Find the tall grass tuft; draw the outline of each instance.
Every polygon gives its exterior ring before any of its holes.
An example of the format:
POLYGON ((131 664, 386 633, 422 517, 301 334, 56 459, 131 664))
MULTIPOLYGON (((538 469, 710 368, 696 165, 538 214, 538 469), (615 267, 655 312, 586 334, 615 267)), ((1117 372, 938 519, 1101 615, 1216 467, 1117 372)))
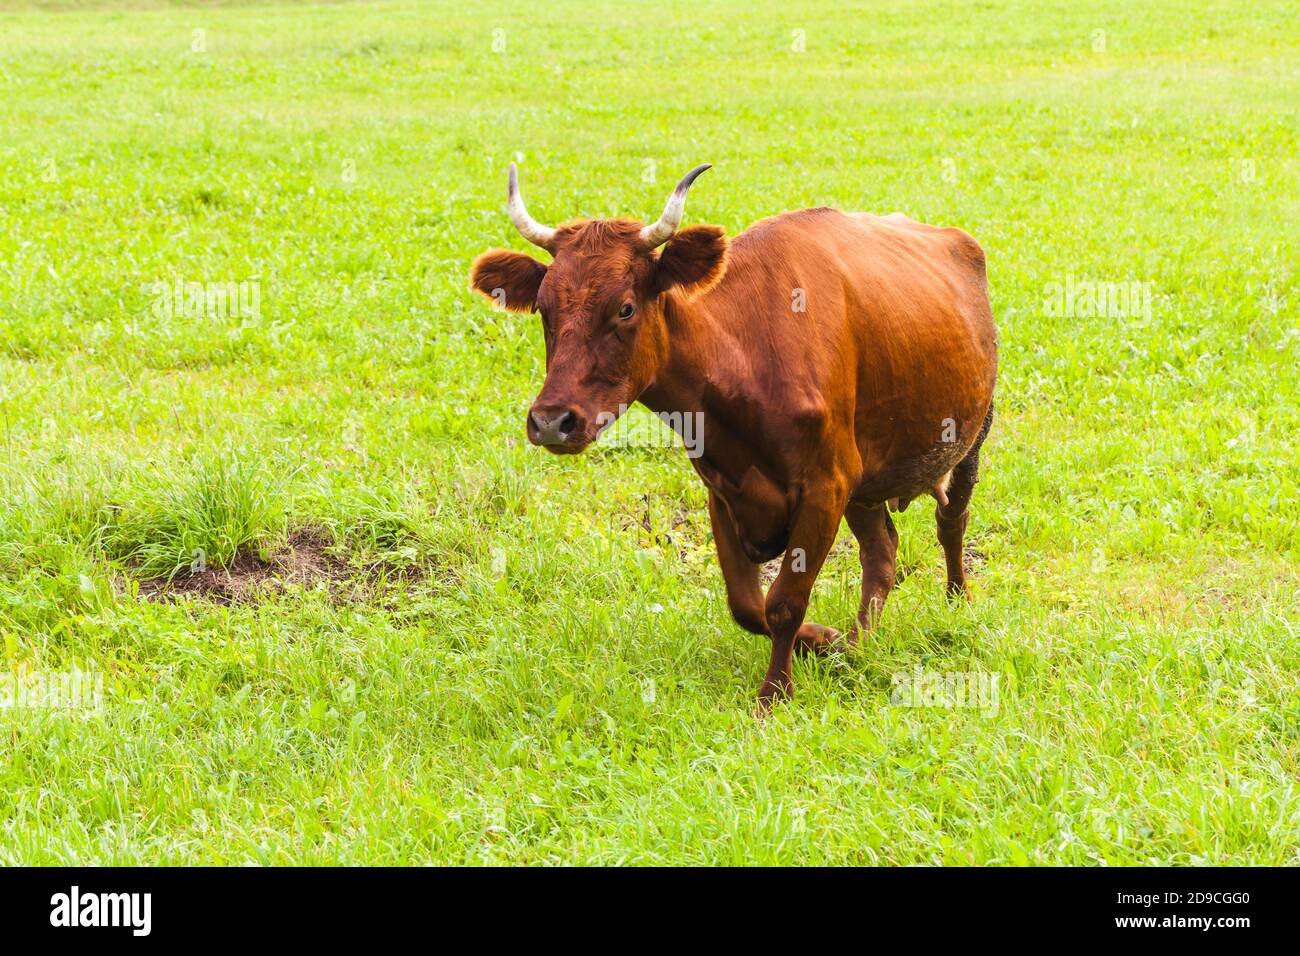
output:
POLYGON ((291 501, 287 473, 264 459, 252 459, 241 453, 226 449, 199 459, 178 471, 152 474, 130 490, 130 500, 107 511, 98 536, 105 555, 130 565, 141 575, 173 577, 179 572, 209 566, 228 567, 241 551, 263 550, 285 540, 291 501))

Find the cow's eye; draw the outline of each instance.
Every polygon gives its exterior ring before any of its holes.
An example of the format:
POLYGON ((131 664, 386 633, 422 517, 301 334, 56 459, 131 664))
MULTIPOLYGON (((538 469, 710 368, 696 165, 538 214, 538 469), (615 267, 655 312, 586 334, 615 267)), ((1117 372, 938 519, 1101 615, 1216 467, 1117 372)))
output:
POLYGON ((620 320, 626 320, 631 318, 635 312, 635 308, 634 304, 629 302, 624 304, 620 309, 617 315, 620 320))

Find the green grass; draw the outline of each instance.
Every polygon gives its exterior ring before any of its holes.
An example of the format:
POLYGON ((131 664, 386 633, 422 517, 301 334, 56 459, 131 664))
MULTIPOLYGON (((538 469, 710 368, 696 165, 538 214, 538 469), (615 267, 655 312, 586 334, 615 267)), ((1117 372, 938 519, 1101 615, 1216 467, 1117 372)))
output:
MULTIPOLYGON (((1296 222, 1300 30, 1291 3, 921 3, 844 10, 810 4, 475 5, 407 2, 318 6, 0 5, 0 648, 8 671, 95 669, 105 677, 104 712, 0 711, 0 863, 1300 863, 1300 493, 1296 222), (686 218, 739 230, 765 214, 822 203, 963 226, 986 247, 1003 357, 998 408, 971 520, 974 601, 950 606, 929 508, 914 505, 900 520, 902 581, 879 629, 855 655, 796 665, 797 698, 760 724, 750 715, 767 648, 729 621, 700 488, 680 450, 599 447, 577 460, 546 456, 523 441, 523 415, 543 376, 538 322, 492 313, 465 288, 469 260, 494 244, 527 249, 503 215, 506 163, 518 154, 529 208, 539 218, 657 214, 678 175, 701 161, 717 165, 692 191, 686 218), (257 603, 146 600, 134 582, 251 550, 273 551, 299 525, 323 528, 364 589, 347 601, 316 587, 276 590, 257 603), (998 710, 891 706, 892 680, 916 669, 999 675, 998 710), (172 282, 261 283, 258 315, 159 315, 150 288, 172 282), (1080 317, 1044 307, 1050 287, 1069 279, 1150 284, 1150 314, 1080 317)), ((857 607, 856 554, 837 549, 815 593, 812 620, 843 625, 857 607)))

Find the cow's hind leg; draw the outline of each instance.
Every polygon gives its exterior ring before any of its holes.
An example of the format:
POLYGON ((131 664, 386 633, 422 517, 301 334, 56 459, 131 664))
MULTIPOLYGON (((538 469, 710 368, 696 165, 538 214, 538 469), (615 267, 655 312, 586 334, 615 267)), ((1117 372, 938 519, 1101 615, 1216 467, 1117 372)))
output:
POLYGON ((850 640, 856 640, 859 628, 870 629, 878 621, 886 599, 896 580, 895 563, 899 536, 885 505, 868 506, 851 502, 846 509, 845 517, 858 543, 862 571, 860 608, 855 622, 850 631, 850 640))
MULTIPOLYGON (((731 522, 721 502, 710 492, 709 506, 716 547, 726 589, 729 608, 735 621, 743 628, 751 633, 771 636, 767 622, 764 596, 760 580, 760 568, 745 555, 731 522)), ((839 632, 827 626, 806 622, 800 625, 795 637, 794 651, 803 654, 812 653, 821 654, 829 652, 839 640, 839 632)))
POLYGON ((977 482, 981 448, 992 422, 993 410, 991 405, 979 435, 969 452, 954 469, 946 493, 947 501, 936 508, 936 521, 939 540, 944 550, 947 574, 947 590, 950 596, 964 595, 966 591, 966 575, 964 557, 964 536, 969 520, 969 503, 974 487, 977 482))

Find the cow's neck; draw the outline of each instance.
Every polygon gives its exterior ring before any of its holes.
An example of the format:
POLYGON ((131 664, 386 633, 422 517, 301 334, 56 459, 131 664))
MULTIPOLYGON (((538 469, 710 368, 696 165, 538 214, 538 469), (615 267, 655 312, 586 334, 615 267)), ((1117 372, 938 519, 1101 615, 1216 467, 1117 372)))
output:
POLYGON ((662 414, 703 412, 707 415, 718 411, 719 373, 730 379, 728 366, 735 367, 726 335, 710 325, 708 310, 696 302, 687 302, 675 297, 666 297, 664 312, 666 331, 666 355, 651 386, 640 396, 640 401, 654 412, 662 414))
POLYGON ((763 424, 759 415, 750 413, 762 407, 759 385, 751 371, 754 362, 723 316, 709 314, 706 295, 692 302, 673 296, 664 304, 668 353, 653 384, 640 397, 641 404, 676 423, 693 414, 703 424, 701 456, 693 462, 707 479, 712 472, 726 484, 738 487, 746 480, 746 473, 756 466, 764 470, 763 424))

